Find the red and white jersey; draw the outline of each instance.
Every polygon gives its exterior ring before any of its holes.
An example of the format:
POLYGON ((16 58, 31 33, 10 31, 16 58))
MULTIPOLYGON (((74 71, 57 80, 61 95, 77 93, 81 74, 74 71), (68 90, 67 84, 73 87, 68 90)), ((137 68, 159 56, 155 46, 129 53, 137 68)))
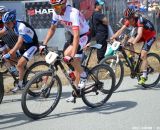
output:
POLYGON ((53 12, 52 23, 52 24, 56 25, 59 22, 69 31, 73 34, 73 33, 72 29, 73 30, 79 29, 80 31, 80 35, 84 34, 88 32, 89 32, 89 26, 84 17, 82 13, 78 10, 77 9, 70 6, 66 6, 66 11, 65 9, 64 15, 57 15, 55 11, 53 12))

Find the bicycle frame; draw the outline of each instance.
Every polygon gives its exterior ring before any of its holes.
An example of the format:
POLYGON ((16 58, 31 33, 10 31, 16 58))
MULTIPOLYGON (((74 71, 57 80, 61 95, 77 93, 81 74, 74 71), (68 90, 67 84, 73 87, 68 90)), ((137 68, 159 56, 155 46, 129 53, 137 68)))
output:
MULTIPOLYGON (((62 71, 67 79, 71 85, 71 86, 75 93, 73 93, 73 96, 77 97, 81 97, 82 94, 80 90, 78 89, 77 88, 74 84, 74 82, 69 76, 66 69, 65 68, 63 64, 63 63, 67 64, 68 67, 73 70, 73 66, 70 64, 65 63, 60 56, 59 58, 58 56, 56 63, 55 61, 54 65, 51 65, 50 67, 51 71, 52 69, 54 74, 55 70, 58 70, 58 65, 62 71)), ((96 77, 97 76, 95 76, 91 73, 87 67, 87 66, 84 65, 82 66, 87 73, 91 75, 93 79, 96 83, 96 87, 97 85, 99 86, 103 84, 103 83, 100 82, 96 77)), ((84 89, 87 90, 93 87, 94 85, 95 87, 95 84, 90 86, 86 88, 84 89)), ((85 91, 85 95, 87 93, 89 93, 94 90, 89 90, 91 91, 85 91)))
POLYGON ((139 75, 139 71, 138 73, 139 69, 139 66, 142 60, 141 59, 141 53, 136 52, 126 48, 122 46, 121 45, 119 50, 122 54, 127 63, 129 68, 130 68, 132 78, 133 77, 134 79, 134 77, 139 75), (135 65, 131 62, 126 53, 125 50, 132 52, 137 55, 138 55, 138 59, 135 65))

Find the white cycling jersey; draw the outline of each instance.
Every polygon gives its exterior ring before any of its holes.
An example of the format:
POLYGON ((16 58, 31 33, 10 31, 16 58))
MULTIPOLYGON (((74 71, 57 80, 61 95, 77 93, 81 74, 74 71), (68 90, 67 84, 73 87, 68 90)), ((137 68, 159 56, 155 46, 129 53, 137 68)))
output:
POLYGON ((80 35, 84 34, 88 32, 89 32, 89 26, 84 17, 82 13, 78 10, 77 9, 70 6, 66 6, 66 11, 65 9, 64 15, 57 15, 55 11, 53 13, 52 20, 52 24, 57 25, 59 21, 68 31, 70 31, 73 35, 73 31, 72 30, 78 27, 79 27, 80 33, 80 35))

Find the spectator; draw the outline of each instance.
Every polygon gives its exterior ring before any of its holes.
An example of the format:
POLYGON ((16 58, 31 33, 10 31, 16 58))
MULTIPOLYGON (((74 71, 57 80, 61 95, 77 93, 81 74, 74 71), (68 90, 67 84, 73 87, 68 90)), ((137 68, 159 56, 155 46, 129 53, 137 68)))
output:
POLYGON ((97 49, 97 54, 98 62, 100 62, 104 57, 105 52, 107 48, 107 44, 106 40, 108 37, 108 21, 107 17, 103 14, 102 15, 102 11, 104 3, 104 2, 100 0, 96 0, 95 5, 95 9, 93 13, 93 23, 96 30, 96 37, 95 35, 96 41, 97 43, 102 45, 102 48, 98 50, 97 49))

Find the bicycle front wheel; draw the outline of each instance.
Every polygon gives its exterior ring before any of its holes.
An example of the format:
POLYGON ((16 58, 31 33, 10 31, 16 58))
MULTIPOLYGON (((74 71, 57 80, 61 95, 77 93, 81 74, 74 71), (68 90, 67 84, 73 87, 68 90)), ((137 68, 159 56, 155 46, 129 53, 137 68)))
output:
POLYGON ((23 112, 29 117, 33 119, 39 119, 44 117, 51 113, 54 110, 58 103, 60 99, 62 91, 62 85, 60 80, 59 77, 52 72, 50 71, 43 71, 45 72, 40 72, 36 75, 27 83, 24 91, 22 95, 21 105, 22 105, 23 112), (36 93, 36 96, 31 96, 27 93, 31 90, 36 93), (38 85, 38 87, 35 87, 35 85, 38 85))
POLYGON ((103 58, 100 62, 100 64, 108 64, 113 70, 115 74, 116 78, 116 84, 114 90, 115 92, 121 84, 123 80, 124 74, 124 68, 123 64, 121 60, 117 61, 117 57, 115 56, 111 56, 103 58))
POLYGON ((104 103, 108 101, 108 100, 111 96, 113 92, 115 85, 115 75, 112 69, 112 68, 107 65, 101 64, 99 64, 89 71, 88 74, 86 86, 82 91, 82 99, 84 103, 88 106, 93 108, 96 107, 102 106, 104 103))
MULTIPOLYGON (((154 53, 149 53, 147 56, 147 60, 148 64, 147 67, 148 65, 147 70, 147 81, 142 86, 146 88, 149 87, 155 87, 158 83, 160 80, 160 59, 159 55, 158 55, 154 53)), ((140 76, 143 74, 142 61, 139 67, 140 76)))

